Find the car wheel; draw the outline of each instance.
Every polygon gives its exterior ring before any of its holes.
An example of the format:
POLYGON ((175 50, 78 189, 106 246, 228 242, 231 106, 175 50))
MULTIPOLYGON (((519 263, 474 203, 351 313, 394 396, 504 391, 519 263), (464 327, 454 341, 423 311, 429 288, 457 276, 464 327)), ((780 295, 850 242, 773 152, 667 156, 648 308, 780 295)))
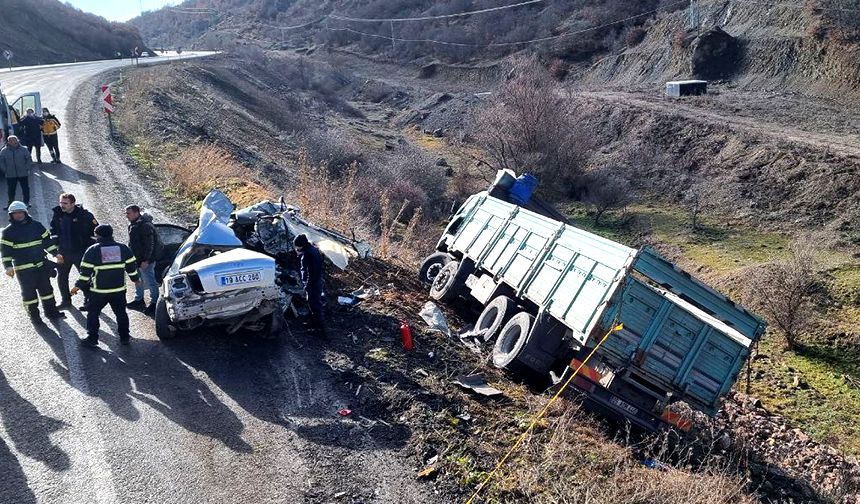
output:
POLYGON ((419 270, 419 280, 428 284, 432 284, 435 278, 444 266, 450 262, 451 258, 447 253, 437 252, 429 256, 423 261, 419 270))
POLYGON ((162 340, 175 338, 176 334, 176 330, 171 323, 167 309, 166 301, 163 296, 160 296, 156 304, 155 315, 155 325, 157 337, 162 340))
POLYGON ((497 367, 516 373, 521 373, 527 371, 527 367, 518 361, 518 358, 527 341, 535 320, 535 317, 526 312, 519 312, 508 321, 501 330, 500 334, 494 346, 492 358, 493 364, 497 367))
POLYGON ((483 337, 483 341, 495 341, 501 329, 510 319, 514 315, 516 308, 516 303, 510 297, 501 295, 495 298, 488 303, 478 318, 475 327, 476 330, 486 330, 483 337))

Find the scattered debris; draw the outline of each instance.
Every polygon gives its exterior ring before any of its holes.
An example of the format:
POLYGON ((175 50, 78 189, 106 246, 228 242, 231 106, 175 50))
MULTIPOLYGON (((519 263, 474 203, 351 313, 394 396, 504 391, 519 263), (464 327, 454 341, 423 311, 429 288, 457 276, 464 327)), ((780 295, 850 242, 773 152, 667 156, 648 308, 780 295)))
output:
POLYGON ((416 370, 415 368, 415 373, 423 377, 429 377, 429 374, 425 369, 421 368, 417 368, 416 370))
POLYGON ((502 391, 493 387, 489 386, 484 378, 482 374, 472 374, 474 375, 462 376, 452 383, 454 383, 484 396, 491 397, 504 394, 502 391))
POLYGON ((352 414, 352 410, 345 408, 344 408, 337 411, 337 414, 343 417, 347 417, 351 415, 352 414))
POLYGON ((473 352, 479 355, 482 354, 481 344, 485 342, 485 337, 488 329, 473 329, 458 335, 462 343, 473 352))
POLYGON ((436 304, 431 301, 425 302, 425 304, 419 314, 432 330, 440 331, 450 337, 451 333, 446 317, 442 311, 436 304))
POLYGON ((340 491, 342 492, 336 492, 338 493, 334 494, 333 498, 338 499, 347 495, 348 492, 344 491, 340 491))
POLYGON ((337 300, 340 305, 345 306, 352 306, 357 305, 360 301, 359 299, 351 295, 349 296, 338 296, 337 300))
POLYGON ((418 479, 430 479, 434 477, 438 474, 438 467, 434 465, 430 465, 421 471, 417 474, 418 479))

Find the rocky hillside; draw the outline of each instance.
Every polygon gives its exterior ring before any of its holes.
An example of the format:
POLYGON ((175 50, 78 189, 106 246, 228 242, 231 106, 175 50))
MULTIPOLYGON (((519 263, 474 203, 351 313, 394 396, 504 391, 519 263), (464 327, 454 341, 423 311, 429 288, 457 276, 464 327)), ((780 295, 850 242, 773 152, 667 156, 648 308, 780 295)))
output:
POLYGON ((860 29, 858 25, 860 3, 856 0, 808 0, 804 3, 767 3, 742 0, 701 0, 693 13, 686 1, 649 0, 642 2, 621 2, 614 0, 582 0, 560 3, 542 2, 504 10, 438 19, 425 19, 499 6, 496 2, 460 1, 441 4, 429 1, 342 0, 322 3, 308 0, 188 0, 178 7, 151 12, 131 21, 152 45, 180 45, 219 49, 251 44, 268 49, 309 48, 320 46, 422 65, 433 62, 485 67, 514 52, 537 52, 559 77, 589 85, 653 88, 669 78, 694 77, 726 81, 750 89, 786 90, 829 97, 860 94, 860 29), (354 18, 422 18, 404 23, 356 22, 354 18), (547 39, 526 44, 518 42, 547 39))
POLYGON ((2 3, 3 14, 0 18, 0 32, 5 34, 0 41, 0 51, 9 49, 13 54, 12 64, 16 66, 113 58, 117 51, 127 55, 136 47, 145 48, 141 36, 135 28, 123 23, 113 23, 93 14, 86 13, 58 0, 7 0, 2 3))

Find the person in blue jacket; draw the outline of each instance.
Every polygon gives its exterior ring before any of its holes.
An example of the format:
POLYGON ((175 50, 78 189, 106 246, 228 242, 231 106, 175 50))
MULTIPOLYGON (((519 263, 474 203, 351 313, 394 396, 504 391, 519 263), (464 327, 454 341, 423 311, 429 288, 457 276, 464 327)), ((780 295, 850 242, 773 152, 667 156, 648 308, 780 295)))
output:
POLYGON ((294 238, 294 247, 300 259, 302 281, 308 296, 308 303, 311 311, 310 328, 319 332, 322 336, 326 336, 323 311, 323 259, 320 250, 310 242, 305 234, 300 234, 294 238))

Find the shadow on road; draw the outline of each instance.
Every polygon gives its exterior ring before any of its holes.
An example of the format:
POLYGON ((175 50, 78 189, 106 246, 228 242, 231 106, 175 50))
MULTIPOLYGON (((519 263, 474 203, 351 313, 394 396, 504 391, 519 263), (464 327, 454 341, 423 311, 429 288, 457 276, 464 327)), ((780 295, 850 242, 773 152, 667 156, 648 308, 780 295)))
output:
MULTIPOLYGON (((191 369, 168 351, 160 342, 137 339, 129 346, 120 346, 115 336, 105 331, 100 331, 100 341, 103 346, 96 349, 81 348, 75 340, 73 351, 79 354, 81 373, 85 378, 86 387, 83 392, 104 402, 113 414, 128 421, 138 421, 142 416, 136 401, 147 405, 186 430, 218 440, 235 452, 250 453, 253 449, 240 437, 244 427, 234 412, 221 402, 205 383, 196 377, 191 369)), ((79 385, 72 377, 60 336, 49 328, 39 331, 61 360, 63 366, 55 366, 59 375, 73 386, 79 385)), ((76 337, 74 329, 63 320, 56 325, 63 338, 76 337)), ((109 330, 116 331, 111 320, 109 330)))
POLYGON ((4 502, 24 504, 36 504, 36 498, 33 492, 29 487, 26 477, 20 464, 3 439, 0 437, 0 498, 4 502))
MULTIPOLYGON (((0 371, 0 415, 7 434, 18 452, 26 456, 42 462, 53 471, 64 471, 70 469, 70 460, 68 455, 51 441, 50 434, 62 429, 68 425, 63 422, 40 414, 36 407, 18 394, 10 385, 2 371, 0 371)), ((0 474, 0 481, 6 475, 0 474)))

